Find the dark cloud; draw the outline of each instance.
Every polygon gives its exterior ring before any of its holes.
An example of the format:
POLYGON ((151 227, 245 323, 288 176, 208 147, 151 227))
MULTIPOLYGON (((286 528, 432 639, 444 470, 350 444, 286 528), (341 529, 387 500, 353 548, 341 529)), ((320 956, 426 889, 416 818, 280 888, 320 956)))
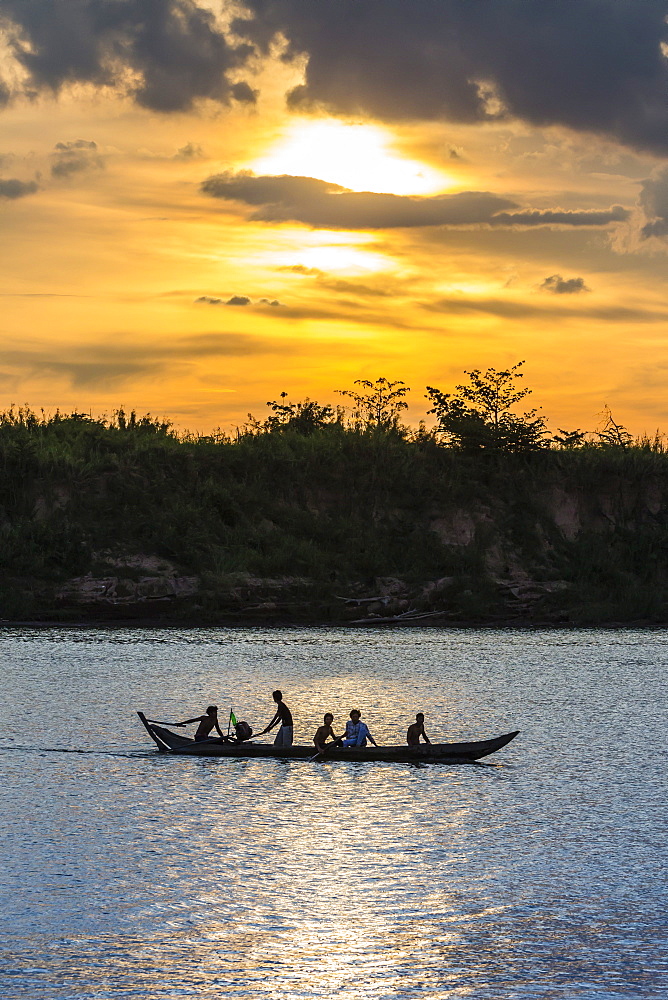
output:
POLYGON ((224 173, 210 177, 202 183, 202 191, 214 197, 236 201, 257 207, 251 218, 258 221, 298 221, 315 228, 348 229, 376 229, 449 225, 462 225, 489 222, 496 213, 516 206, 512 201, 486 192, 468 192, 425 198, 351 191, 341 186, 314 178, 290 176, 256 176, 246 173, 224 173))
POLYGON ((259 300, 258 304, 263 305, 267 305, 271 307, 281 307, 283 304, 278 300, 271 300, 264 298, 259 300))
POLYGON ((129 91, 140 105, 162 112, 187 110, 199 98, 210 98, 227 104, 230 100, 252 101, 255 95, 247 83, 230 83, 226 75, 244 63, 251 51, 249 46, 229 43, 214 15, 195 0, 3 0, 0 19, 6 31, 10 49, 27 74, 25 89, 29 93, 46 89, 56 92, 69 83, 87 83, 101 87, 110 86, 129 91))
POLYGON ((250 104, 254 104, 257 100, 259 96, 259 91, 250 87, 247 82, 243 81, 233 84, 230 88, 230 93, 233 99, 240 103, 250 104))
POLYGON ((668 237, 668 169, 657 172, 654 176, 643 181, 641 185, 641 193, 639 199, 639 205, 647 221, 641 230, 641 236, 645 239, 652 237, 663 238, 668 237))
POLYGON ((97 144, 91 140, 76 139, 78 140, 57 143, 52 158, 51 175, 58 178, 66 178, 76 174, 104 168, 104 159, 99 155, 97 144))
POLYGON ((557 294, 574 294, 589 291, 582 277, 564 279, 560 274, 555 274, 546 278, 540 285, 541 289, 557 294))
POLYGON ((251 300, 248 296, 243 296, 235 295, 225 302, 225 305, 230 306, 246 306, 251 304, 251 300))
POLYGON ((580 211, 560 210, 531 210, 512 213, 503 212, 499 213, 491 220, 492 224, 507 226, 541 226, 545 225, 588 226, 600 227, 613 223, 625 221, 629 217, 630 211, 621 206, 615 205, 605 210, 584 210, 580 211))
MULTIPOLYGON (((163 112, 187 110, 200 98, 254 102, 256 93, 247 82, 230 80, 259 50, 267 53, 273 38, 287 38, 286 58, 307 54, 305 83, 290 94, 290 104, 297 108, 319 105, 337 114, 366 114, 388 121, 431 119, 472 122, 515 116, 536 125, 562 125, 612 138, 638 149, 668 154, 668 64, 660 44, 668 39, 666 0, 543 0, 531 3, 526 0, 366 0, 245 0, 245 13, 232 27, 246 42, 233 41, 203 0, 3 0, 1 18, 10 49, 26 74, 25 92, 56 91, 71 83, 86 83, 129 91, 141 105, 163 112)), ((0 81, 0 106, 10 98, 9 83, 0 81)))
POLYGON ((562 125, 607 136, 636 148, 668 154, 668 63, 660 46, 668 37, 666 0, 580 0, 566 3, 561 0, 410 0, 338 0, 326 4, 307 0, 245 0, 250 19, 233 26, 265 52, 273 38, 283 35, 289 43, 286 55, 308 54, 305 83, 289 96, 293 107, 318 105, 339 114, 367 114, 389 121, 429 119, 474 122, 511 115, 540 126, 562 125))
POLYGON ((604 211, 574 211, 550 210, 508 212, 504 209, 519 207, 509 199, 487 192, 469 192, 423 197, 351 191, 339 185, 314 178, 285 175, 279 176, 257 176, 247 173, 227 173, 210 176, 202 185, 203 192, 217 198, 239 202, 256 207, 250 218, 256 221, 273 222, 297 221, 316 228, 356 230, 474 225, 529 226, 545 225, 600 226, 626 219, 629 213, 619 205, 604 211))
POLYGON ((38 189, 38 184, 34 181, 27 182, 14 178, 9 179, 0 179, 0 198, 12 200, 20 198, 35 193, 38 189))

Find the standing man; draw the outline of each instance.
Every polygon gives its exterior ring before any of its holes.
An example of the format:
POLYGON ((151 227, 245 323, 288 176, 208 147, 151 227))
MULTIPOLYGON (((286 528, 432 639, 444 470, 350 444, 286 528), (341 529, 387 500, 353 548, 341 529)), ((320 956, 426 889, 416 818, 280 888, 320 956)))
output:
POLYGON ((357 710, 350 711, 350 720, 346 724, 345 737, 343 741, 343 747, 365 747, 368 739, 374 746, 378 746, 365 723, 361 721, 361 713, 357 710))
POLYGON ((261 735, 270 731, 276 724, 280 722, 280 726, 274 742, 274 746, 281 747, 290 747, 293 743, 293 719, 290 711, 286 704, 282 700, 283 696, 281 690, 276 690, 272 693, 272 697, 276 705, 276 713, 261 735))
POLYGON ((407 732, 407 742, 408 746, 419 746, 421 736, 426 744, 431 744, 426 734, 424 726, 424 714, 420 712, 416 714, 416 722, 410 725, 407 732))

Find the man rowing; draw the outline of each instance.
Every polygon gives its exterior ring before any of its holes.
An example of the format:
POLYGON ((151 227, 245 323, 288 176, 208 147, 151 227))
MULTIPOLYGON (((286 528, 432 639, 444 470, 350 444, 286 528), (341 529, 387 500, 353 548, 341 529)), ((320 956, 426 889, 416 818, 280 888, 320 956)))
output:
POLYGON ((212 731, 214 727, 221 738, 227 739, 222 732, 219 725, 217 712, 218 712, 217 706, 211 705, 206 708, 206 714, 173 724, 175 726, 179 728, 195 722, 199 723, 194 738, 196 742, 209 739, 212 731))
POLYGON ((357 710, 350 711, 350 718, 346 725, 345 736, 342 743, 342 747, 365 747, 367 743, 368 738, 374 746, 378 746, 365 723, 361 721, 361 713, 357 710))
POLYGON ((323 753, 326 749, 326 745, 328 738, 331 742, 328 744, 328 748, 341 746, 342 741, 342 737, 336 737, 332 729, 333 717, 332 713, 325 713, 323 723, 317 730, 313 738, 314 745, 319 753, 323 753))
POLYGON ((280 726, 274 742, 274 746, 281 747, 290 747, 293 743, 293 719, 290 710, 283 701, 282 691, 276 690, 272 693, 272 697, 276 705, 276 711, 274 716, 261 735, 267 733, 280 722, 280 726))
POLYGON ((424 713, 420 712, 416 714, 416 721, 408 727, 407 734, 407 742, 408 746, 419 746, 421 736, 426 744, 431 744, 426 734, 424 726, 424 713))

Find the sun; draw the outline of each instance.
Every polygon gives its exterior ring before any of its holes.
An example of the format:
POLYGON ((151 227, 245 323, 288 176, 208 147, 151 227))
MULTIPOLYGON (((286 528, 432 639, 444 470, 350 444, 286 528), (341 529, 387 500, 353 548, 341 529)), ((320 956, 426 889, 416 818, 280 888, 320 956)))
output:
POLYGON ((335 183, 352 190, 403 195, 427 195, 442 191, 455 183, 449 176, 423 163, 401 157, 391 150, 391 136, 378 126, 363 124, 350 124, 332 120, 302 119, 290 125, 275 147, 252 164, 252 168, 257 174, 308 176, 335 183))

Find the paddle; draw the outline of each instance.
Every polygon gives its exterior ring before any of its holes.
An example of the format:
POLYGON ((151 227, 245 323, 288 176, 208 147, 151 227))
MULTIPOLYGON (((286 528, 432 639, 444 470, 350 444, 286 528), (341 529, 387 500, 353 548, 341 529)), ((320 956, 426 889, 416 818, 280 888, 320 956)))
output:
POLYGON ((323 758, 330 749, 341 749, 342 747, 343 736, 339 737, 336 737, 331 741, 329 745, 325 745, 323 749, 319 751, 312 757, 308 759, 308 762, 314 762, 319 758, 323 758))

